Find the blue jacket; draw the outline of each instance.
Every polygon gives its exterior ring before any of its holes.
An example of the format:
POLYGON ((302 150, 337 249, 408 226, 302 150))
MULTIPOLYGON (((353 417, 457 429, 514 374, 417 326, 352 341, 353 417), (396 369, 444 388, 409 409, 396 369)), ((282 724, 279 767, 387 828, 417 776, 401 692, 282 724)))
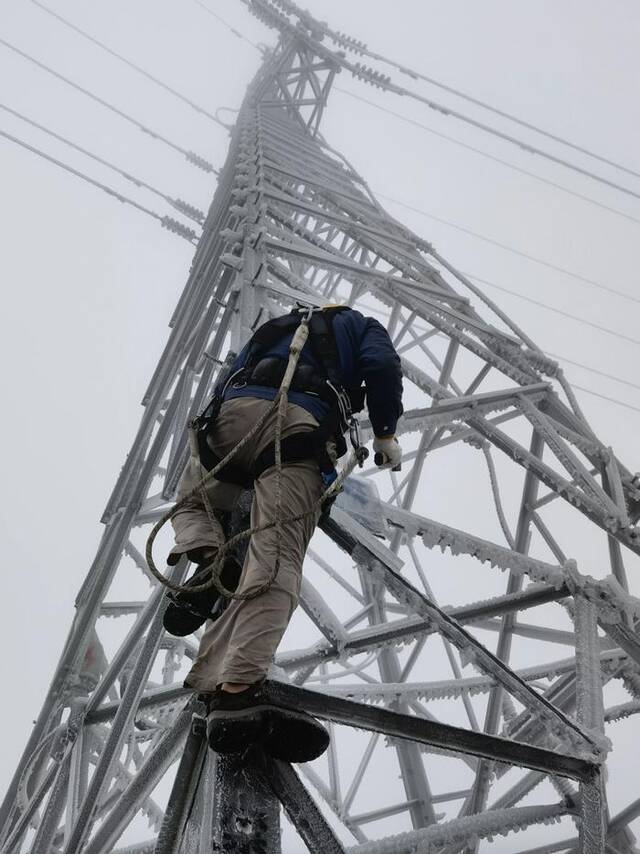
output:
MULTIPOLYGON (((355 310, 351 309, 337 312, 333 320, 333 325, 338 351, 344 388, 360 386, 364 382, 366 389, 367 407, 374 432, 377 436, 389 436, 395 432, 397 420, 402 413, 402 374, 399 357, 386 330, 378 321, 355 310)), ((316 396, 290 390, 288 400, 303 407, 320 421, 328 411, 328 405, 316 396)), ((236 388, 230 383, 223 398, 228 400, 238 397, 254 397, 273 400, 277 392, 274 388, 252 385, 236 388)), ((291 335, 286 335, 263 356, 279 356, 287 361, 291 335)), ((320 367, 307 342, 300 355, 300 362, 320 367)), ((231 372, 237 371, 244 366, 249 346, 247 343, 236 359, 231 372)))

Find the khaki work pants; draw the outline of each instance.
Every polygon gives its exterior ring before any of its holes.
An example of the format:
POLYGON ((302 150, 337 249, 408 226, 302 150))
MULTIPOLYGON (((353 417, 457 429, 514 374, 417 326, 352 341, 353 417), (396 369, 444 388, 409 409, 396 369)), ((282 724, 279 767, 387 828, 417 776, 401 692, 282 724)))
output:
MULTIPOLYGON (((233 600, 218 620, 207 623, 195 662, 185 681, 186 685, 203 692, 210 692, 223 682, 252 684, 265 677, 285 630, 298 603, 304 555, 321 511, 318 506, 314 514, 284 526, 281 542, 280 570, 272 586, 257 598, 246 600, 233 600)), ((172 518, 176 544, 168 560, 175 562, 180 554, 199 547, 219 548, 225 541, 220 523, 210 520, 201 497, 197 495, 172 518)), ((223 404, 212 435, 213 450, 222 459, 247 434, 273 402, 247 397, 234 399, 223 404)), ((282 468, 282 513, 285 518, 315 504, 324 490, 317 462, 309 461, 284 464, 282 468)), ((255 591, 268 578, 274 567, 276 554, 276 531, 272 528, 256 533, 251 538, 237 592, 255 591)), ((277 474, 275 467, 270 467, 256 481, 251 516, 251 527, 274 521, 277 474)), ((275 410, 257 434, 234 459, 235 463, 250 466, 262 450, 274 439, 275 410)), ((241 487, 213 480, 207 485, 207 493, 213 509, 232 510, 241 492, 241 487)), ((283 437, 317 427, 317 420, 302 407, 289 403, 283 426, 283 437)), ((195 474, 189 464, 178 488, 179 499, 196 485, 195 474)))

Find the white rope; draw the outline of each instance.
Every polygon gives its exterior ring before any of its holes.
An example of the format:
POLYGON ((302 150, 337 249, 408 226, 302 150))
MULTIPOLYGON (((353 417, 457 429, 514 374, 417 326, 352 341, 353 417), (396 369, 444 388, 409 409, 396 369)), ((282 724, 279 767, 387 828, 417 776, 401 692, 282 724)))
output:
MULTIPOLYGON (((214 587, 223 596, 230 599, 244 600, 256 598, 268 590, 277 576, 280 567, 281 545, 283 527, 313 514, 321 504, 337 495, 346 479, 359 461, 353 452, 338 476, 312 505, 299 513, 282 517, 282 427, 288 404, 288 393, 300 354, 308 337, 310 312, 302 320, 292 339, 289 350, 289 359, 282 382, 272 404, 247 434, 211 471, 206 474, 192 490, 179 501, 153 527, 146 544, 146 559, 151 573, 159 582, 172 591, 198 593, 214 587), (197 494, 201 496, 210 520, 214 522, 214 514, 206 490, 207 484, 250 442, 275 410, 276 414, 275 434, 276 498, 275 512, 273 520, 243 531, 232 537, 221 546, 212 562, 203 567, 211 570, 212 575, 209 580, 199 585, 188 586, 172 583, 157 567, 153 559, 153 544, 160 530, 181 508, 197 494), (220 579, 226 555, 239 542, 250 537, 254 534, 272 528, 276 529, 276 557, 272 571, 266 581, 254 591, 237 593, 226 588, 220 579)), ((193 446, 197 439, 191 431, 192 453, 197 451, 193 446)))

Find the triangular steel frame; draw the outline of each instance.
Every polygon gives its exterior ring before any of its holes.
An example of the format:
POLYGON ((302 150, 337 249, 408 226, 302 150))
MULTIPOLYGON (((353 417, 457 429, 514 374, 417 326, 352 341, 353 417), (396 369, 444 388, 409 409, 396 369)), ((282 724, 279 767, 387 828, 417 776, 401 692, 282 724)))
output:
MULTIPOLYGON (((605 722, 640 711, 639 601, 628 595, 623 553, 640 554, 638 481, 589 427, 562 372, 508 316, 430 245, 386 213, 350 164, 321 138, 319 124, 341 56, 320 43, 322 27, 307 17, 285 26, 294 4, 259 1, 284 33, 247 92, 184 292, 172 317, 170 337, 147 391, 139 430, 103 515, 104 535, 76 603, 76 617, 38 720, 2 807, 0 853, 199 852, 251 849, 251 832, 262 833, 265 854, 278 854, 280 802, 309 850, 341 851, 350 834, 356 854, 410 851, 472 852, 490 835, 572 816, 579 836, 564 842, 592 854, 612 843, 621 854, 635 851, 627 825, 640 811, 640 802, 615 819, 608 816, 601 767, 606 755, 605 722), (196 653, 196 640, 167 637, 162 628, 163 591, 151 580, 142 555, 146 534, 171 503, 188 454, 185 425, 205 404, 229 347, 237 351, 258 323, 298 301, 314 306, 336 299, 381 315, 401 355, 410 404, 398 427, 408 446, 400 479, 367 469, 361 479, 392 490, 383 500, 372 500, 359 514, 340 498, 318 534, 348 557, 353 575, 340 574, 312 544, 310 560, 357 608, 348 619, 339 617, 326 596, 305 577, 301 602, 312 636, 306 647, 279 651, 269 688, 274 702, 298 705, 339 727, 352 725, 373 733, 347 793, 340 788, 340 759, 334 746, 328 754, 328 783, 314 766, 300 769, 314 791, 313 798, 290 766, 269 761, 257 748, 240 759, 216 760, 205 748, 201 708, 180 683, 186 664, 196 653), (483 455, 499 523, 495 541, 413 512, 427 454, 464 451, 483 455), (424 547, 489 564, 509 573, 504 594, 443 609, 431 593, 418 550, 424 547), (565 553, 544 512, 559 499, 607 538, 613 575, 602 582, 583 575, 565 553), (573 642, 567 630, 516 623, 516 614, 557 602, 572 616, 575 655, 516 672, 509 664, 512 639, 518 634, 564 644, 573 642), (404 800, 356 813, 353 808, 381 734, 398 769, 404 800), (462 791, 433 795, 423 755, 461 756, 474 781, 462 791), (453 674, 450 679, 411 683, 407 679, 431 636, 439 638, 453 674), (509 529, 493 453, 523 469, 516 531, 509 529), (439 722, 425 704, 445 696, 464 708, 469 728, 439 722), (633 697, 624 707, 603 710, 602 684, 619 678, 633 697), (518 803, 546 776, 561 797, 557 803, 520 807, 518 803), (529 770, 508 792, 488 807, 491 785, 514 764, 529 770), (223 840, 238 792, 243 793, 245 842, 223 840), (378 676, 344 684, 350 658, 367 653, 378 676), (403 815, 411 829, 367 838, 364 827, 403 815), (154 833, 142 842, 119 842, 142 816, 154 833), (434 805, 448 799, 463 801, 459 816, 442 823, 434 805), (172 791, 162 806, 154 797, 180 756, 172 791), (471 630, 474 626, 498 633, 495 653, 482 645, 471 630), (482 731, 476 724, 473 697, 488 697, 482 731), (464 679, 454 650, 479 673, 464 679), (102 628, 106 619, 114 620, 116 639, 102 628), (309 690, 313 673, 320 674, 321 690, 309 690), (541 557, 529 554, 534 531, 541 557)), ((171 572, 182 580, 189 567, 184 559, 171 572)))

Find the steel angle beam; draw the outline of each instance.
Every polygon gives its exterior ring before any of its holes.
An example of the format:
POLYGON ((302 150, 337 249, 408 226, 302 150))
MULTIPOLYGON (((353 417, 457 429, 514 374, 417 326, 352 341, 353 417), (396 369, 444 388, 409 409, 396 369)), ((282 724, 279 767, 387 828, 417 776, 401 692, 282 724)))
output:
MULTIPOLYGON (((323 520, 319 526, 342 548, 351 555, 358 554, 372 569, 384 572, 384 584, 392 595, 400 600, 406 600, 414 611, 424 617, 432 617, 439 625, 440 631, 456 644, 472 649, 481 668, 492 675, 500 685, 517 697, 528 710, 534 709, 549 725, 555 725, 567 737, 581 746, 591 750, 596 754, 600 754, 600 748, 589 733, 584 731, 571 719, 528 686, 498 657, 481 644, 448 614, 439 608, 390 566, 393 561, 386 558, 383 547, 359 525, 344 514, 334 513, 341 523, 333 519, 323 520)), ((393 560, 395 555, 386 550, 393 560)))
POLYGON ((215 768, 212 853, 218 854, 281 854, 280 817, 280 804, 271 787, 249 755, 242 754, 216 755, 215 768))
POLYGON ((260 751, 256 751, 250 758, 281 803, 287 815, 312 854, 344 854, 344 849, 331 827, 302 783, 293 767, 289 763, 271 759, 260 751))
MULTIPOLYGON (((111 849, 142 804, 155 787, 177 755, 184 739, 187 735, 192 716, 192 706, 188 705, 178 716, 172 725, 166 730, 150 753, 145 758, 143 765, 106 816, 102 824, 85 849, 85 854, 100 854, 111 849)), ((71 847, 69 854, 78 850, 71 847)))
MULTIPOLYGON (((137 707, 138 711, 166 705, 173 705, 192 695, 192 691, 182 686, 173 684, 147 693, 142 696, 137 707)), ((85 721, 86 725, 105 723, 113 719, 120 707, 120 701, 105 704, 87 714, 85 721)))
POLYGON ((468 300, 457 295, 444 291, 440 288, 423 281, 415 281, 401 277, 374 267, 364 265, 353 261, 341 254, 335 254, 335 250, 330 252, 324 249, 320 249, 302 239, 291 242, 282 241, 272 237, 265 237, 265 246, 279 256, 284 255, 297 255, 314 264, 343 270, 347 274, 369 277, 394 285, 418 289, 420 293, 420 298, 426 301, 432 307, 452 315, 455 319, 470 323, 469 318, 428 299, 427 294, 447 302, 462 306, 468 305, 468 300))
POLYGON ((603 620, 599 620, 599 625, 615 643, 632 657, 637 664, 640 664, 640 637, 637 632, 623 622, 615 623, 610 623, 603 620))
POLYGON ((514 387, 497 391, 479 393, 470 395, 454 396, 440 400, 434 406, 422 409, 412 410, 417 414, 422 414, 426 416, 433 414, 442 414, 455 413, 458 409, 473 408, 489 404, 506 403, 516 405, 518 396, 533 396, 547 393, 550 387, 548 383, 542 382, 520 387, 514 387))
POLYGON ((287 708, 302 708, 314 716, 341 724, 378 732, 388 736, 405 739, 458 753, 463 753, 583 781, 591 781, 599 766, 581 758, 474 731, 367 705, 269 680, 266 684, 267 695, 274 704, 287 708))
POLYGON ((179 842, 187 817, 190 801, 194 798, 198 782, 198 775, 204 760, 203 751, 207 749, 205 738, 206 726, 204 719, 194 715, 181 759, 176 774, 162 825, 156 843, 154 854, 176 854, 179 850, 179 842))
MULTIPOLYGON (((286 670, 296 669, 336 658, 345 653, 358 654, 393 642, 404 643, 412 639, 434 633, 436 629, 432 621, 418 618, 411 618, 404 620, 399 620, 387 625, 378 625, 350 633, 340 649, 329 643, 320 642, 310 648, 280 653, 276 658, 276 664, 286 670)), ((521 611, 564 598, 570 594, 566 585, 559 587, 542 585, 532 585, 524 591, 449 609, 445 609, 447 614, 461 623, 472 623, 514 611, 521 611)))

